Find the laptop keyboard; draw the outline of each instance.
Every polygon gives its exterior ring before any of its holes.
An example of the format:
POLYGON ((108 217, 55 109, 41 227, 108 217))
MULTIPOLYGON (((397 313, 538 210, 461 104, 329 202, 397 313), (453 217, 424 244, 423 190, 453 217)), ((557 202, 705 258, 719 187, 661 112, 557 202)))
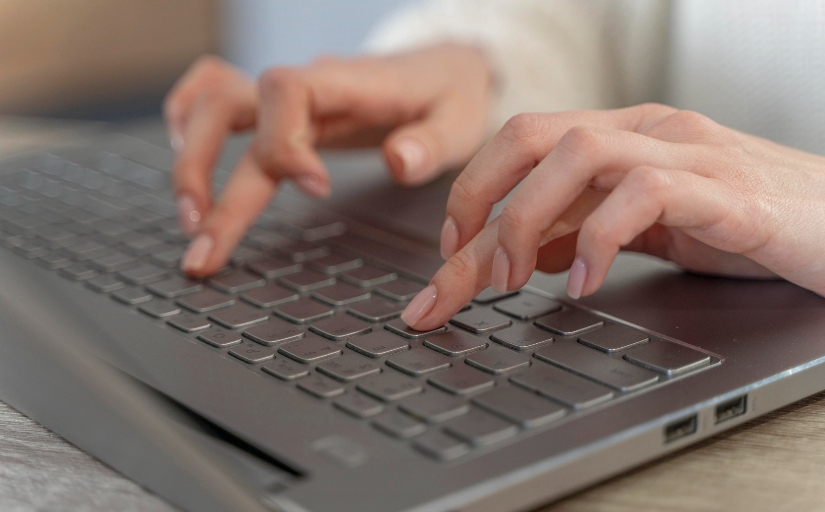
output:
POLYGON ((84 151, 36 154, 13 165, 15 171, 0 178, 0 243, 14 253, 81 285, 89 293, 108 294, 117 305, 139 309, 149 322, 162 323, 195 342, 193 349, 211 350, 284 386, 294 386, 321 407, 330 407, 372 425, 377 435, 388 435, 435 459, 451 460, 496 443, 547 428, 596 408, 618 403, 623 397, 646 391, 719 362, 708 354, 526 290, 499 295, 488 288, 446 325, 428 332, 413 331, 398 318, 409 300, 427 284, 417 275, 368 254, 356 254, 336 241, 346 233, 346 223, 330 214, 291 212, 272 207, 246 237, 226 268, 207 280, 192 280, 177 270, 187 242, 178 228, 167 169, 150 165, 127 152, 84 151))

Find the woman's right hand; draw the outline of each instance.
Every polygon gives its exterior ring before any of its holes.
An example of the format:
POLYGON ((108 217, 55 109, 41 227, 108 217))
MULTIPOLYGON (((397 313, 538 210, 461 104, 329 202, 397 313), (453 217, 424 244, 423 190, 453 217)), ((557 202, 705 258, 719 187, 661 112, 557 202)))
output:
POLYGON ((311 196, 322 197, 329 195, 329 176, 315 148, 380 145, 393 177, 402 184, 417 185, 435 178, 444 170, 466 164, 483 142, 492 92, 492 71, 481 51, 471 46, 443 45, 405 54, 347 59, 323 57, 304 68, 270 68, 256 82, 217 57, 205 57, 196 62, 168 95, 164 110, 172 144, 178 154, 173 174, 181 225, 185 233, 196 236, 182 260, 182 269, 193 275, 207 275, 222 267, 241 238, 268 202, 282 179, 292 179, 300 189, 311 196), (255 138, 239 162, 218 200, 212 200, 211 174, 227 137, 232 133, 255 129, 255 138))

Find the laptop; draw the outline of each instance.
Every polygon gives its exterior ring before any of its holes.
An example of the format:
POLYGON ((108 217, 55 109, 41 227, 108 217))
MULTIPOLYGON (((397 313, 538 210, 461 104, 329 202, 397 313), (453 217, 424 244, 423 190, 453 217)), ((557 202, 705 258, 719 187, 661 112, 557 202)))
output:
MULTIPOLYGON (((184 510, 357 511, 529 510, 825 389, 825 299, 786 282, 733 280, 689 274, 653 258, 621 254, 601 291, 573 302, 564 295, 565 276, 536 274, 525 289, 503 295, 486 290, 446 325, 429 332, 414 332, 399 320, 400 311, 441 265, 436 239, 450 180, 411 193, 363 182, 364 172, 378 161, 345 152, 327 158, 336 189, 353 192, 344 200, 318 204, 286 190, 278 195, 221 271, 205 281, 187 279, 177 268, 187 242, 177 226, 169 175, 174 155, 166 149, 128 136, 110 135, 5 158, 0 169, 0 399, 184 510)), ((218 189, 228 173, 215 174, 218 189)))

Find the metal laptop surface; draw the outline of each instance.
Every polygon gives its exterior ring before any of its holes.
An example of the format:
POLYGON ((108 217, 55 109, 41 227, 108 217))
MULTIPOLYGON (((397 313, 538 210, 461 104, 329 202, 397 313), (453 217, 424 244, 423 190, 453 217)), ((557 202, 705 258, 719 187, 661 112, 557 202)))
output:
MULTIPOLYGON (((176 230, 168 181, 171 153, 133 138, 111 137, 0 162, 3 245, 0 256, 0 398, 177 505, 189 510, 523 510, 556 498, 825 389, 825 299, 787 283, 726 280, 688 274, 649 257, 621 255, 600 292, 576 303, 564 299, 564 276, 536 275, 520 293, 506 297, 484 292, 444 328, 427 334, 410 331, 396 318, 403 306, 440 265, 433 232, 415 219, 440 218, 443 203, 406 203, 392 186, 358 187, 375 158, 343 153, 328 160, 336 182, 355 193, 320 207, 295 195, 280 194, 226 271, 205 282, 188 282, 174 269, 184 242, 176 230)), ((446 198, 446 181, 410 195, 446 198)))

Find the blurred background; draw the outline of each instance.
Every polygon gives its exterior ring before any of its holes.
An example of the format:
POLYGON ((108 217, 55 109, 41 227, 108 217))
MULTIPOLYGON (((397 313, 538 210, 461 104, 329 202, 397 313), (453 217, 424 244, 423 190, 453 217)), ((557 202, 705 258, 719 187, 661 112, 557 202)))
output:
POLYGON ((70 0, 0 0, 0 114, 118 121, 134 117, 158 114, 163 96, 197 56, 209 52, 219 54, 255 76, 268 66, 304 63, 320 53, 355 54, 372 25, 381 17, 410 0, 70 0))

